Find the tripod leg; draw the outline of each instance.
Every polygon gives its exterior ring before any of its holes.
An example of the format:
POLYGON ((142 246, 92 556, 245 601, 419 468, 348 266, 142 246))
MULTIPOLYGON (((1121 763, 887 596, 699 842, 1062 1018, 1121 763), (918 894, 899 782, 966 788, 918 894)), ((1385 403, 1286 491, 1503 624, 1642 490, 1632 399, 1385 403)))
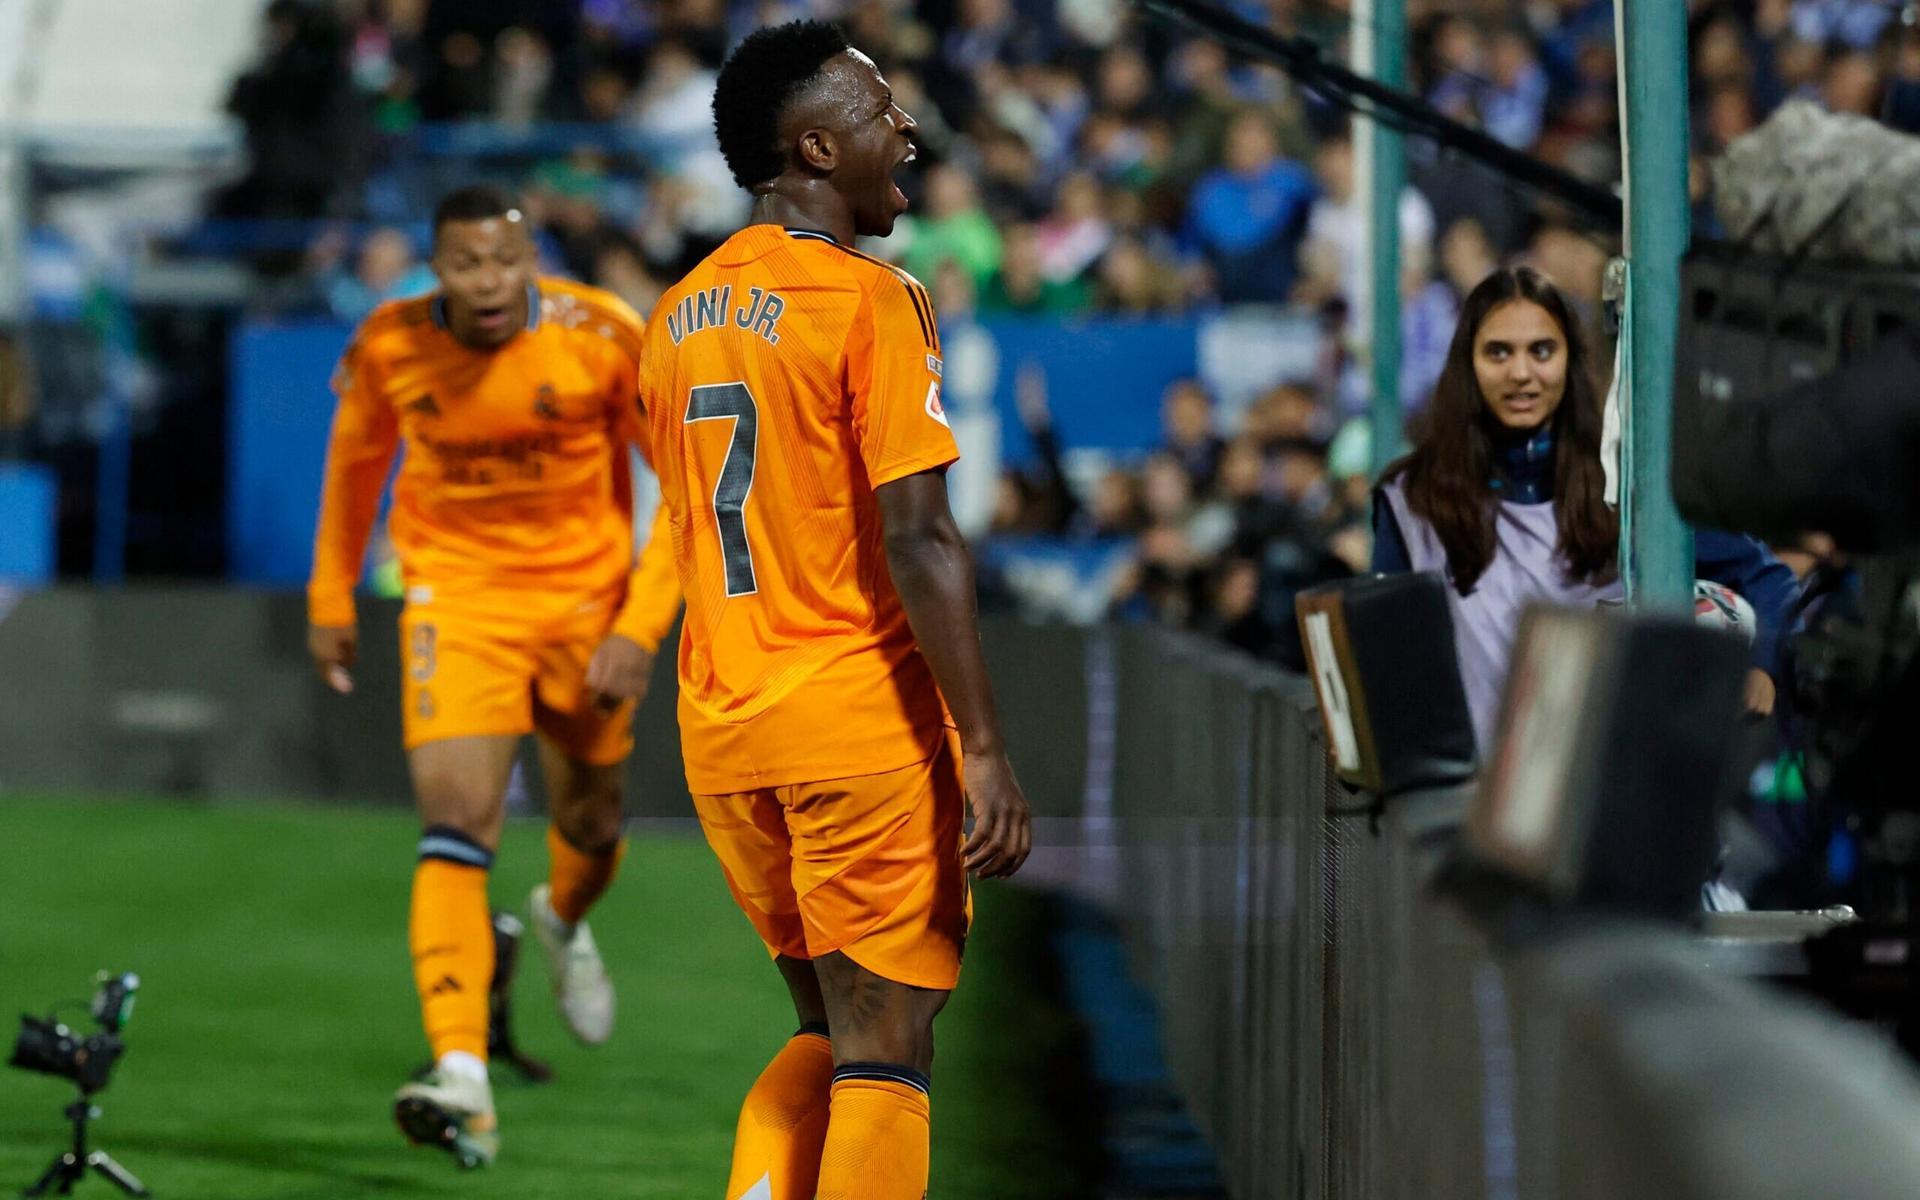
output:
POLYGON ((117 1186, 123 1192, 132 1197, 147 1197, 151 1194, 140 1181, 104 1151, 95 1151, 88 1158, 89 1165, 97 1172, 117 1186))
POLYGON ((21 1194, 25 1197, 37 1197, 45 1195, 57 1183, 62 1184, 58 1194, 71 1194, 72 1180, 82 1170, 78 1157, 70 1151, 55 1158, 40 1178, 21 1194))

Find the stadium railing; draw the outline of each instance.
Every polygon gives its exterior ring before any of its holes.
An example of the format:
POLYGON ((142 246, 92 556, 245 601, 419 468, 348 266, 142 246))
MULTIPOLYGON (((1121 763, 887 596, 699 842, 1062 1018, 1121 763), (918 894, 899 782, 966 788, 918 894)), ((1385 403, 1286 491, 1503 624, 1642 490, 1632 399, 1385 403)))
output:
POLYGON ((1118 833, 1117 879, 1101 890, 1117 908, 1140 977, 1158 1001, 1167 1063, 1238 1200, 1287 1200, 1659 1196, 1670 1199, 1912 1194, 1920 1184, 1920 1151, 1902 1130, 1920 1110, 1920 1083, 1880 1040, 1821 1011, 1712 970, 1688 931, 1575 918, 1539 929, 1491 928, 1430 888, 1465 800, 1458 790, 1398 800, 1381 812, 1330 775, 1309 683, 1184 635, 1144 626, 1106 633, 1114 639, 1113 829, 1118 833))

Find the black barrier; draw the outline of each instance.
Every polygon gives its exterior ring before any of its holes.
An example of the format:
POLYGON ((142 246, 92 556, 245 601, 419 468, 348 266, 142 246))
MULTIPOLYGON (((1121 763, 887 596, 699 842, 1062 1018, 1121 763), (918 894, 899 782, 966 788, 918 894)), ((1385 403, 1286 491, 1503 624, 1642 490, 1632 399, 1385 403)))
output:
POLYGON ((1245 661, 1195 639, 1142 628, 1119 630, 1114 804, 1122 848, 1115 898, 1141 976, 1160 1004, 1167 1062, 1239 1200, 1314 1200, 1659 1196, 1665 1200, 1920 1195, 1920 1086, 1906 1063, 1869 1033, 1702 966, 1707 957, 1684 930, 1570 919, 1518 939, 1496 936, 1432 889, 1464 801, 1464 791, 1417 794, 1380 812, 1332 779, 1307 683, 1245 661))
MULTIPOLYGON (((341 698, 322 687, 307 658, 305 602, 301 595, 207 587, 142 587, 108 590, 63 587, 0 599, 0 791, 99 792, 249 799, 298 798, 407 805, 411 792, 400 740, 400 654, 397 601, 362 600, 355 693, 341 698)), ((1007 741, 1041 819, 1078 817, 1086 767, 1085 653, 1079 632, 989 621, 983 638, 1007 718, 1007 741)), ((692 818, 682 771, 674 702, 676 633, 657 660, 648 701, 637 714, 627 790, 629 812, 640 817, 692 818)), ((524 755, 530 795, 540 795, 536 755, 524 755)))

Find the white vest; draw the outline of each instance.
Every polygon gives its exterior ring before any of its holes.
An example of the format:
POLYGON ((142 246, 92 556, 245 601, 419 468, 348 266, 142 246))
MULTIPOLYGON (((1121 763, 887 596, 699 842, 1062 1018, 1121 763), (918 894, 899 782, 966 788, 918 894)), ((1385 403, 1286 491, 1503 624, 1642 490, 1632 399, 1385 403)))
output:
POLYGON ((1445 549, 1432 525, 1410 510, 1401 476, 1382 487, 1416 572, 1436 572, 1446 579, 1460 671, 1482 759, 1489 753, 1513 646, 1523 611, 1535 602, 1580 609, 1625 599, 1619 580, 1597 587, 1568 577, 1557 549, 1557 517, 1553 503, 1520 504, 1509 501, 1497 502, 1495 555, 1469 595, 1463 597, 1452 585, 1445 549))

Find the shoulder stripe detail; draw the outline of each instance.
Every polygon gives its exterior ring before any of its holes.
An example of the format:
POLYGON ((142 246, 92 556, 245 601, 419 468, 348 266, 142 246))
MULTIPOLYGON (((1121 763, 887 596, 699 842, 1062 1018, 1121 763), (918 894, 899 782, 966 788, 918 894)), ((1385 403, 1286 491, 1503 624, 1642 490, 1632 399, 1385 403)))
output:
POLYGON ((923 331, 923 336, 929 349, 934 348, 935 342, 932 324, 928 310, 930 306, 915 286, 903 278, 902 281, 906 286, 909 296, 913 303, 923 331))
POLYGON ((933 330, 934 349, 937 356, 943 356, 944 352, 941 343, 941 339, 937 317, 934 311, 930 296, 923 287, 922 294, 926 298, 928 307, 930 324, 933 330))
POLYGON ((841 246, 842 250, 856 258, 881 268, 899 282, 907 292, 916 312, 927 348, 938 354, 939 348, 936 319, 933 314, 930 300, 912 277, 898 267, 849 247, 841 246))

